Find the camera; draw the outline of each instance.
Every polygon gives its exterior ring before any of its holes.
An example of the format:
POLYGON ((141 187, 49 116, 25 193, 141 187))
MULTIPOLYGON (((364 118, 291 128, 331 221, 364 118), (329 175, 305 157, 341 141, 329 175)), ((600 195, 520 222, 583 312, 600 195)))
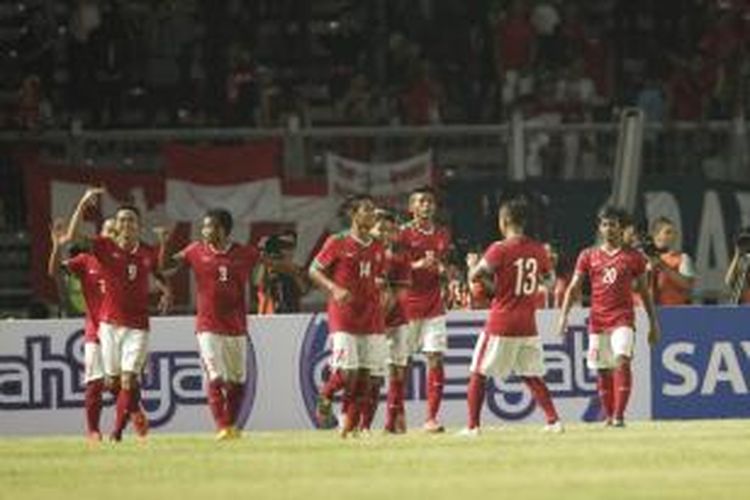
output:
MULTIPOLYGON (((663 253, 667 252, 667 249, 658 247, 655 243, 653 237, 648 234, 641 236, 639 245, 636 247, 649 257, 658 257, 663 253)), ((750 233, 748 236, 750 237, 750 233)))
POLYGON ((750 227, 744 228, 739 232, 735 238, 735 245, 740 253, 750 253, 750 227))

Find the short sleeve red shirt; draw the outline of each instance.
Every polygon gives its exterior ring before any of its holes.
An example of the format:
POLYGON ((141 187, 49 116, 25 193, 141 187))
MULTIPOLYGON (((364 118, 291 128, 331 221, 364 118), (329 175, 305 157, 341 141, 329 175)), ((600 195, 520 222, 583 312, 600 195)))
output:
POLYGON ((255 246, 232 243, 225 249, 220 251, 203 242, 193 242, 182 251, 186 263, 191 267, 196 281, 197 305, 196 332, 208 332, 220 335, 239 336, 247 334, 246 289, 252 271, 259 261, 260 255, 255 246))
POLYGON ((525 236, 519 236, 491 244, 482 259, 494 270, 494 282, 495 292, 491 305, 489 316, 485 326, 485 332, 492 335, 512 337, 535 336, 537 332, 535 316, 539 286, 543 277, 551 271, 551 265, 547 252, 541 243, 525 236))

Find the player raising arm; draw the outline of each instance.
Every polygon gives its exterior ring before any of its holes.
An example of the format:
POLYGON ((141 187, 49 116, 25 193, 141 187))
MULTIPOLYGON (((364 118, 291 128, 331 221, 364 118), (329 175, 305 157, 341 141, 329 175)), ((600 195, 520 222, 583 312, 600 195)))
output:
POLYGON ((513 373, 520 376, 545 414, 547 431, 562 432, 563 428, 543 378, 544 373, 542 345, 537 331, 535 317, 539 284, 550 275, 551 265, 547 252, 542 244, 524 234, 527 207, 523 200, 515 199, 502 204, 498 217, 499 229, 505 240, 492 243, 481 259, 468 273, 471 281, 492 277, 494 293, 488 318, 483 331, 477 341, 472 359, 468 395, 469 418, 468 427, 459 434, 466 436, 476 436, 479 432, 481 410, 485 394, 486 376, 494 376, 502 379, 513 373))
POLYGON ((583 250, 578 257, 574 275, 565 293, 557 328, 560 336, 567 332, 567 319, 572 304, 580 295, 583 280, 587 277, 591 284, 591 308, 589 322, 589 344, 587 358, 588 368, 597 371, 597 387, 607 426, 623 427, 625 414, 632 387, 631 363, 635 345, 635 317, 632 293, 633 282, 636 291, 641 297, 651 325, 648 333, 649 343, 654 344, 660 339, 660 329, 652 297, 645 278, 646 258, 637 250, 623 246, 623 222, 627 215, 623 210, 606 205, 598 214, 598 231, 600 243, 596 246, 583 250))
POLYGON ((237 420, 246 384, 246 360, 248 337, 246 314, 246 292, 248 280, 260 260, 260 253, 254 245, 241 245, 230 240, 233 223, 232 215, 224 209, 213 209, 206 212, 202 221, 202 241, 193 242, 180 251, 170 257, 166 256, 166 232, 159 232, 162 242, 160 246, 162 267, 167 272, 184 265, 192 269, 196 282, 197 303, 196 332, 200 355, 208 383, 208 403, 218 431, 217 441, 240 437, 237 420))
POLYGON ((312 281, 328 294, 328 311, 329 332, 332 345, 331 367, 343 377, 343 391, 341 436, 345 437, 358 428, 361 408, 368 406, 371 392, 370 379, 372 373, 379 374, 385 370, 388 349, 384 333, 384 324, 381 300, 382 277, 385 258, 383 246, 370 235, 375 219, 373 199, 366 195, 357 195, 347 200, 344 206, 350 220, 350 228, 346 231, 329 237, 313 261, 309 273, 312 281))
MULTIPOLYGON (((131 415, 136 415, 140 407, 140 375, 146 360, 149 331, 149 275, 153 275, 158 281, 163 294, 169 292, 157 267, 157 251, 140 240, 141 222, 139 209, 131 205, 121 205, 115 212, 115 238, 110 238, 99 235, 91 240, 91 254, 98 260, 106 291, 101 300, 98 335, 101 345, 103 367, 108 386, 113 387, 119 381, 120 390, 117 397, 115 426, 110 438, 114 441, 119 441, 131 415)), ((82 197, 70 221, 67 239, 71 239, 76 235, 82 219, 85 207, 105 191, 100 188, 89 188, 82 197)))

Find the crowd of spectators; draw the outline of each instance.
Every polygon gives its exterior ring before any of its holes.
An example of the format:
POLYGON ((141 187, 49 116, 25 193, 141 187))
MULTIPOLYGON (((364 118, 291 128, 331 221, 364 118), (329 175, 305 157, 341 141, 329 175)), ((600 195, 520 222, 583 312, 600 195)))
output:
POLYGON ((556 123, 611 119, 613 109, 630 103, 642 107, 650 120, 699 120, 730 117, 743 107, 747 66, 748 10, 744 0, 492 0, 461 2, 390 0, 383 2, 335 2, 207 0, 78 0, 71 2, 18 1, 0 10, 1 34, 7 40, 0 62, 9 76, 0 121, 4 128, 68 127, 75 122, 87 127, 216 126, 284 127, 317 124, 387 124, 482 123, 502 121, 517 109, 529 120, 556 123))

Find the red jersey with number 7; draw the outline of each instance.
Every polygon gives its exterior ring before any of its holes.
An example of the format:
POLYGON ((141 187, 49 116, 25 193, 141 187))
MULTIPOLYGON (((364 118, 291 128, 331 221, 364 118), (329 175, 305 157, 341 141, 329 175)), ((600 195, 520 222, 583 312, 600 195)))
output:
POLYGON ((312 266, 323 273, 337 285, 349 291, 350 297, 347 302, 341 303, 329 298, 327 308, 329 327, 329 332, 343 332, 356 335, 383 334, 385 328, 383 311, 381 301, 381 287, 385 280, 385 253, 383 245, 375 240, 361 241, 346 231, 329 237, 313 261, 312 266))
POLYGON ((596 334, 608 332, 617 327, 622 326, 634 327, 635 318, 632 287, 633 281, 641 276, 646 271, 646 259, 638 250, 623 248, 610 252, 598 247, 591 247, 581 252, 578 258, 575 270, 577 274, 588 276, 591 286, 591 306, 589 324, 590 332, 596 334))
POLYGON ((106 288, 106 292, 103 297, 100 312, 100 321, 114 325, 136 329, 149 329, 149 274, 153 273, 157 265, 157 254, 153 247, 139 242, 131 249, 127 250, 122 248, 109 238, 99 236, 93 239, 92 253, 99 261, 106 288))
POLYGON ((78 278, 80 282, 86 306, 85 321, 85 329, 84 338, 85 342, 99 343, 98 335, 99 321, 101 304, 105 291, 104 281, 98 260, 92 255, 88 253, 81 253, 65 261, 64 265, 68 272, 78 278))
POLYGON ((246 301, 246 290, 248 281, 253 269, 259 262, 260 254, 255 246, 230 243, 226 249, 219 250, 204 242, 192 242, 181 253, 185 261, 191 268, 196 280, 197 307, 196 322, 196 333, 203 332, 229 336, 242 336, 247 334, 246 301))
POLYGON ((542 244, 531 238, 524 236, 517 236, 493 243, 484 254, 483 259, 494 272, 494 294, 485 328, 486 334, 508 337, 525 337, 537 335, 535 312, 537 308, 537 294, 542 278, 551 271, 551 263, 547 252, 542 244))

